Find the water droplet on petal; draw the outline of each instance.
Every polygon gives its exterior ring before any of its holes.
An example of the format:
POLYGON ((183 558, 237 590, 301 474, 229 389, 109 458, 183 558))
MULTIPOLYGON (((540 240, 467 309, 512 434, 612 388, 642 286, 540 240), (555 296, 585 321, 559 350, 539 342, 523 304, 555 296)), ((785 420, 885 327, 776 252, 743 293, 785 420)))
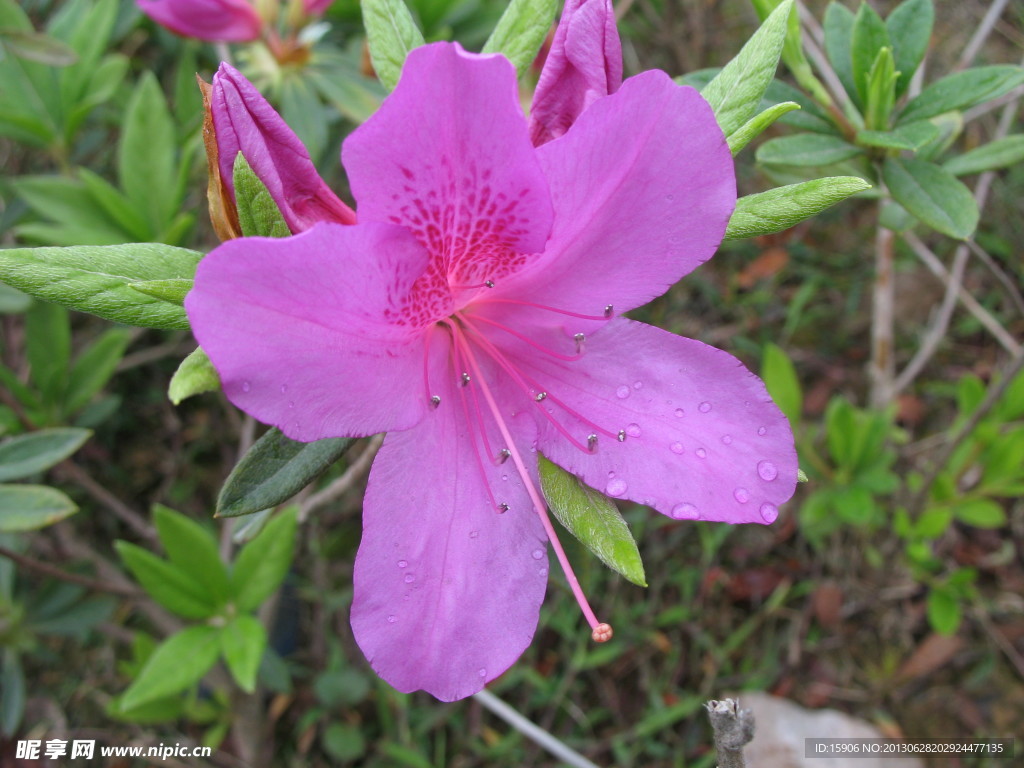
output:
POLYGON ((543 558, 545 553, 542 549, 537 549, 532 552, 532 556, 534 560, 539 560, 543 558))
POLYGON ((759 436, 763 436, 766 434, 767 430, 765 426, 762 426, 758 428, 757 433, 759 436))
POLYGON ((289 409, 294 409, 295 405, 295 401, 294 400, 290 400, 289 399, 288 404, 289 409))
POLYGON ((415 581, 415 576, 412 574, 406 574, 403 579, 406 584, 411 583, 415 581))
POLYGON ((699 458, 704 459, 707 455, 705 448, 699 448, 695 450, 695 455, 699 458))
POLYGON ((638 390, 642 388, 643 386, 643 382, 639 380, 638 380, 633 383, 633 388, 634 390, 638 390))
POLYGON ((615 477, 615 473, 616 474, 614 471, 610 470, 608 473, 608 477, 611 478, 615 477))
POLYGON ((675 519, 697 519, 699 516, 699 512, 696 506, 691 503, 680 503, 671 510, 671 516, 675 519))
POLYGON ((767 523, 772 523, 778 518, 778 508, 774 504, 767 502, 760 506, 760 514, 763 520, 767 523))
POLYGON ((479 534, 479 532, 480 531, 474 530, 469 532, 469 537, 473 539, 478 538, 479 534))
POLYGON ((479 668, 478 673, 481 678, 485 678, 487 676, 487 672, 486 668, 479 668))
POLYGON ((288 385, 283 383, 280 386, 280 390, 281 394, 285 394, 286 393, 288 389, 288 385))
POLYGON ((630 423, 626 429, 627 434, 632 437, 638 437, 643 433, 639 425, 635 423, 630 423))
POLYGON ((387 618, 388 623, 394 623, 397 621, 397 617, 394 615, 388 615, 387 618))
POLYGON ((548 575, 548 568, 546 567, 542 567, 538 569, 538 574, 542 577, 544 577, 548 575))
POLYGON ((403 569, 407 567, 409 563, 405 560, 399 560, 397 564, 399 568, 403 569))
POLYGON ((722 436, 721 440, 722 440, 723 444, 728 445, 732 444, 733 438, 729 435, 727 434, 722 436))
POLYGON ((606 487, 606 492, 609 496, 616 497, 622 496, 627 491, 627 484, 624 480, 617 478, 610 481, 609 482, 606 487))
POLYGON ((670 445, 670 450, 674 453, 678 455, 682 455, 685 450, 683 444, 680 442, 675 442, 670 445))
POLYGON ((735 489, 733 495, 737 502, 744 504, 748 502, 750 497, 747 489, 741 487, 735 489))
POLYGON ((761 479, 765 481, 774 481, 778 474, 777 468, 771 461, 763 460, 757 464, 757 472, 761 479))
POLYGON ((507 481, 508 480, 508 476, 507 474, 503 474, 501 477, 501 478, 503 481, 507 481))
POLYGON ((248 381, 243 381, 241 387, 243 392, 248 393, 251 389, 251 383, 248 381))
POLYGON ((701 413, 708 413, 712 409, 712 405, 706 401, 699 404, 698 409, 701 413))
POLYGON ((626 385, 622 385, 617 388, 616 392, 616 396, 621 399, 628 398, 631 392, 630 387, 626 385))
POLYGON ((678 418, 682 418, 685 414, 685 413, 684 409, 680 408, 676 408, 674 412, 674 415, 678 418))

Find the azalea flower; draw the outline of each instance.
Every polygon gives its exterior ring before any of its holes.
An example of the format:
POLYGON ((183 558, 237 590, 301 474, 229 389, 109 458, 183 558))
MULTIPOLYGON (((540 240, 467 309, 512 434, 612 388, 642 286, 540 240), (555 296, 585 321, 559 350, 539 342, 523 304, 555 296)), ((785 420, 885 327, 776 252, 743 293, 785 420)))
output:
POLYGON ((622 316, 655 297, 714 254, 736 202, 732 156, 709 106, 693 88, 678 86, 661 71, 642 72, 584 108, 561 136, 535 147, 518 102, 515 69, 503 56, 469 54, 456 44, 436 43, 410 52, 400 82, 375 115, 346 139, 341 155, 357 205, 358 224, 323 221, 292 237, 231 239, 202 259, 185 306, 197 339, 219 372, 226 395, 238 407, 300 441, 388 432, 371 470, 364 506, 362 539, 355 564, 351 622, 356 639, 373 668, 399 691, 426 690, 445 702, 471 695, 510 666, 533 639, 546 586, 550 543, 597 641, 611 636, 590 606, 554 533, 539 488, 537 451, 610 497, 642 503, 673 519, 771 523, 796 486, 796 459, 789 425, 756 377, 727 353, 622 316))
POLYGON ((253 5, 247 0, 137 0, 138 7, 160 25, 180 35, 208 41, 245 42, 259 39, 264 23, 253 5))

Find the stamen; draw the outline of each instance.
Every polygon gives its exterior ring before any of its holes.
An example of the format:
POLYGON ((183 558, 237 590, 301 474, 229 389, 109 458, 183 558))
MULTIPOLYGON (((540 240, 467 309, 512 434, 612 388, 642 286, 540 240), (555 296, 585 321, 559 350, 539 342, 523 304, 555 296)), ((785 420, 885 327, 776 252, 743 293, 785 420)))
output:
POLYGON ((620 430, 617 434, 616 438, 621 444, 621 442, 625 442, 626 438, 626 433, 624 430, 620 430))
POLYGON ((467 285, 449 284, 449 290, 471 290, 485 288, 494 288, 494 281, 488 280, 479 284, 467 285))
POLYGON ((441 397, 437 395, 433 395, 430 399, 431 407, 436 409, 440 405, 441 401, 441 397))
POLYGON ((498 464, 503 464, 510 458, 511 454, 508 448, 502 448, 498 455, 498 464))
POLYGON ((461 375, 461 386, 465 387, 465 386, 469 384, 471 380, 471 378, 468 372, 463 372, 461 375))
MULTIPOLYGON (((471 321, 479 321, 495 327, 508 333, 523 341, 542 352, 558 359, 566 361, 575 361, 581 358, 580 354, 573 356, 566 355, 553 351, 524 335, 502 324, 482 316, 474 315, 471 321)), ((469 323, 470 318, 463 318, 469 323)))
POLYGON ((424 387, 430 402, 432 408, 437 408, 440 403, 440 397, 436 395, 430 396, 431 388, 429 382, 429 352, 431 341, 435 328, 430 326, 424 334, 423 373, 424 387))
POLYGON ((576 333, 574 336, 574 340, 576 345, 576 349, 577 355, 582 355, 583 351, 583 347, 585 340, 585 333, 576 333))
POLYGON ((606 623, 602 623, 592 629, 592 641, 599 643, 603 643, 609 641, 613 635, 612 627, 606 623))
POLYGON ((497 510, 500 515, 506 512, 510 509, 509 505, 503 502, 497 505, 497 510))
POLYGON ((540 392, 534 397, 535 401, 540 402, 547 398, 547 393, 545 392, 540 392))
POLYGON ((491 280, 487 280, 484 282, 484 286, 488 288, 494 288, 495 286, 495 282, 491 280))
MULTIPOLYGON (((598 621, 583 592, 578 580, 558 539, 557 534, 547 514, 546 509, 519 452, 497 405, 483 376, 469 343, 458 326, 452 325, 453 331, 459 338, 471 369, 478 379, 481 392, 490 409, 500 431, 507 442, 511 456, 534 506, 567 579, 584 615, 592 629, 592 638, 601 643, 600 637, 605 639, 610 626, 598 621)), ((507 511, 507 505, 503 504, 498 507, 504 506, 507 511)))
POLYGON ((610 304, 605 306, 603 314, 605 318, 611 318, 614 310, 613 305, 610 304))
POLYGON ((596 452, 598 441, 598 435, 591 432, 587 439, 587 447, 589 452, 592 453, 596 452))
MULTIPOLYGON (((497 298, 482 298, 476 304, 495 303, 500 303, 527 306, 571 317, 588 320, 602 321, 608 319, 609 314, 595 316, 583 314, 531 302, 511 299, 497 298)), ((606 314, 610 306, 605 308, 606 314)))

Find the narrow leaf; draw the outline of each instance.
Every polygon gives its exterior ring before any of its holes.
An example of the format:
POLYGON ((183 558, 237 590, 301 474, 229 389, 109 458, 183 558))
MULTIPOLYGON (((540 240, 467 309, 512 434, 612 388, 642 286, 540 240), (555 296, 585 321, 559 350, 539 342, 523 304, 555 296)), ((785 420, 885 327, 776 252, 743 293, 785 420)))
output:
POLYGON ((315 479, 344 454, 355 440, 348 438, 332 438, 309 443, 301 443, 289 439, 276 428, 272 428, 260 438, 232 470, 219 495, 217 506, 217 517, 230 517, 248 514, 276 506, 288 500, 315 479))
POLYGON ((233 169, 233 177, 239 222, 244 236, 286 237, 291 234, 287 224, 276 203, 267 188, 251 168, 240 151, 236 156, 233 169))
POLYGON ((204 619, 214 614, 216 606, 201 581, 169 562, 140 547, 125 541, 117 541, 113 544, 122 561, 146 592, 167 609, 185 618, 192 619, 204 619))
POLYGON ((1007 524, 1007 518, 1004 508, 994 501, 986 498, 977 498, 957 502, 953 508, 953 514, 956 519, 966 524, 980 528, 999 528, 1007 524))
POLYGON ((829 177, 778 188, 740 198, 728 226, 725 239, 736 239, 774 233, 786 229, 852 195, 870 188, 870 184, 857 177, 829 177))
POLYGON ((17 479, 46 470, 74 453, 92 434, 91 430, 72 428, 52 428, 14 437, 0 444, 0 481, 17 479))
POLYGON ((242 548, 231 571, 230 588, 239 612, 253 611, 276 590, 287 574, 293 558, 297 526, 297 514, 295 508, 288 508, 273 518, 257 536, 242 548))
POLYGON ((203 586, 213 602, 222 603, 228 597, 228 573, 221 559, 217 542, 203 526, 175 511, 158 504, 153 509, 153 518, 161 542, 171 563, 203 586))
POLYGON ((858 95, 853 74, 852 51, 852 37, 855 17, 851 11, 839 2, 833 1, 828 5, 824 19, 825 48, 828 60, 848 95, 855 100, 858 95))
POLYGON ((940 129, 930 121, 924 120, 901 126, 891 131, 879 131, 867 130, 859 131, 856 136, 856 142, 860 145, 891 149, 916 151, 939 135, 940 129))
POLYGON ((67 66, 76 63, 78 56, 74 50, 61 41, 42 33, 32 31, 4 28, 0 32, 0 44, 11 54, 23 59, 40 63, 52 67, 67 66))
POLYGON ((916 158, 889 157, 883 165, 883 176, 885 183, 894 199, 916 218, 939 232, 958 239, 966 239, 973 233, 978 223, 979 213, 977 205, 971 192, 949 172, 930 162, 916 158))
POLYGON ((552 512, 563 526, 607 566, 638 586, 647 586, 642 561, 635 541, 625 521, 613 502, 601 493, 583 483, 575 476, 538 454, 540 476, 543 494, 552 512))
POLYGON ((424 44, 423 35, 417 27, 407 6, 402 0, 364 0, 361 4, 364 24, 366 30, 372 64, 380 80, 390 91, 397 85, 405 58, 410 50, 424 44))
POLYGON ((926 88, 905 107, 899 117, 899 124, 921 120, 953 110, 959 110, 997 98, 1024 82, 1024 68, 1011 65, 996 65, 969 69, 946 76, 926 88))
POLYGON ((905 92, 913 76, 923 59, 928 47, 934 22, 934 6, 932 0, 905 0, 890 13, 885 22, 889 39, 892 45, 895 59, 895 70, 900 73, 896 86, 896 95, 900 96, 905 92))
POLYGON ((836 136, 815 134, 813 135, 795 135, 772 139, 759 147, 756 156, 757 162, 766 164, 821 167, 831 165, 853 157, 861 153, 861 149, 836 136))
POLYGON ((793 5, 792 0, 785 0, 772 13, 739 52, 700 93, 712 107, 720 127, 725 135, 729 136, 746 123, 754 114, 769 84, 774 77, 786 35, 788 18, 793 5))
POLYGON ((152 654, 136 679, 123 695, 120 706, 124 710, 130 710, 151 701, 184 691, 199 681, 218 659, 220 630, 210 626, 193 626, 185 629, 167 639, 152 654))
POLYGON ((161 230, 173 214, 174 196, 171 192, 174 188, 176 166, 175 149, 177 144, 174 123, 158 80, 152 72, 144 72, 128 103, 124 117, 123 130, 118 146, 118 167, 120 186, 137 211, 144 215, 155 232, 161 230))
POLYGON ((30 366, 30 377, 44 396, 44 400, 56 407, 61 403, 66 388, 71 346, 70 321, 66 309, 56 304, 47 302, 35 302, 26 314, 25 323, 25 350, 30 366))
POLYGON ((897 76, 894 66, 892 51, 891 47, 884 47, 879 52, 866 79, 866 91, 865 124, 869 129, 884 130, 888 127, 890 117, 895 101, 895 88, 897 76))
POLYGON ((944 169, 956 176, 961 176, 1009 167, 1024 161, 1024 134, 1017 134, 999 139, 971 150, 963 154, 952 158, 943 164, 944 169))
POLYGON ((169 329, 187 329, 189 325, 183 308, 132 290, 130 283, 163 279, 192 278, 202 254, 191 250, 151 243, 104 246, 77 246, 64 248, 0 249, 0 279, 30 295, 118 322, 145 327, 169 329))
POLYGON ((512 0, 482 49, 482 53, 500 53, 510 60, 516 68, 519 76, 523 76, 535 59, 549 32, 561 3, 557 0, 512 0))
POLYGON ((18 656, 13 648, 6 648, 0 654, 0 736, 11 739, 17 731, 23 717, 26 701, 26 683, 23 669, 18 656))
POLYGON ((254 693, 258 669, 267 644, 267 632, 258 619, 250 615, 243 614, 235 617, 229 621, 220 633, 220 650, 232 676, 245 693, 254 693))
POLYGON ((221 386, 219 375, 206 354, 201 348, 197 348, 182 361, 172 378, 168 390, 168 397, 174 405, 178 405, 187 398, 204 392, 220 390, 221 386))
POLYGON ((891 46, 884 22, 877 12, 866 2, 862 2, 854 19, 851 40, 851 51, 852 73, 857 94, 860 104, 867 105, 870 72, 881 50, 891 46))
POLYGON ((761 376, 771 397, 789 420, 791 427, 795 428, 801 420, 802 406, 802 390, 795 369, 788 355, 777 345, 770 343, 765 347, 761 371, 761 376))
POLYGON ((173 278, 169 279, 135 282, 130 285, 131 288, 144 294, 183 307, 185 297, 192 288, 194 280, 186 278, 173 278))
POLYGON ((79 356, 75 361, 70 372, 64 410, 65 414, 73 414, 86 405, 105 385, 113 375, 131 339, 131 332, 123 328, 109 328, 79 356))
POLYGON ((78 508, 66 495, 55 489, 43 486, 17 484, 19 485, 0 485, 0 532, 20 532, 38 529, 57 522, 76 512, 78 508))
POLYGON ((767 108, 756 115, 727 138, 731 153, 734 157, 755 138, 758 136, 779 118, 789 112, 800 109, 799 105, 794 102, 784 102, 767 108))

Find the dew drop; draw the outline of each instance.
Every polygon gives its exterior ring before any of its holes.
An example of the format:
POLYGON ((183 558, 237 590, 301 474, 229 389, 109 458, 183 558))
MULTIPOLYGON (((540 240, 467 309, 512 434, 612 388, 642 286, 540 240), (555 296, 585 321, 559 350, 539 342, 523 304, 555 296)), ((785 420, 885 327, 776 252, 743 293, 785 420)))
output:
POLYGON ((767 502, 760 506, 760 514, 763 520, 767 523, 772 523, 778 518, 778 508, 774 504, 767 502))
POLYGON ((731 435, 725 434, 727 435, 723 435, 721 439, 722 443, 726 445, 730 445, 733 441, 733 439, 731 435))
POLYGON ((699 458, 704 459, 707 455, 705 448, 699 448, 695 450, 695 455, 699 458))
POLYGON ((778 474, 777 468, 772 462, 765 460, 758 462, 757 469, 758 474, 763 481, 774 481, 778 474))
POLYGON ((532 556, 534 560, 539 560, 543 558, 545 553, 542 549, 537 549, 532 552, 532 556))
POLYGON ((608 473, 608 477, 610 478, 614 478, 616 473, 614 471, 610 470, 608 473))
POLYGON ((685 414, 685 413, 684 409, 680 408, 676 408, 674 412, 674 415, 678 418, 682 418, 685 414))
POLYGON ((758 428, 757 433, 759 436, 763 436, 766 434, 767 430, 765 426, 762 426, 758 428))
POLYGON ((671 516, 675 519, 697 519, 699 516, 699 512, 696 506, 690 503, 680 503, 671 510, 671 516))
POLYGON ((411 583, 415 581, 415 576, 412 574, 406 574, 403 579, 406 584, 411 583))
POLYGON ((616 390, 616 396, 621 399, 628 398, 631 392, 630 387, 626 385, 620 385, 616 390))
POLYGON ((638 437, 643 433, 639 425, 635 423, 630 423, 626 429, 627 434, 632 437, 638 437))
POLYGON ((394 623, 397 621, 397 617, 394 615, 388 615, 387 618, 388 623, 394 623))
POLYGON ((706 401, 699 404, 698 409, 701 413, 708 413, 712 409, 712 405, 706 401))
POLYGON ((733 495, 737 502, 744 504, 748 502, 750 497, 747 489, 741 487, 735 489, 733 495))
POLYGON ((503 481, 507 481, 508 480, 508 476, 507 474, 503 474, 501 477, 501 478, 503 481))
POLYGON ((484 678, 487 676, 487 672, 486 668, 480 668, 478 671, 478 675, 482 678, 484 678))
POLYGON ((243 381, 241 387, 243 392, 248 393, 251 389, 251 383, 248 381, 243 381))
POLYGON ((548 575, 548 568, 546 567, 542 567, 538 569, 538 574, 542 577, 544 577, 548 575))
POLYGON ((475 530, 471 531, 470 530, 469 536, 471 539, 475 539, 479 537, 479 531, 475 530))
POLYGON ((295 405, 295 401, 294 400, 290 400, 289 399, 288 404, 289 409, 294 409, 295 405))
POLYGON ((400 569, 404 569, 408 566, 408 562, 405 560, 399 560, 397 564, 400 569))
POLYGON ((280 386, 280 390, 281 394, 285 394, 288 390, 288 385, 283 383, 280 386))
POLYGON ((609 481, 606 487, 606 492, 609 496, 616 497, 621 497, 627 491, 627 484, 624 480, 617 478, 609 481))
POLYGON ((643 386, 643 382, 639 380, 638 380, 633 383, 633 388, 634 390, 638 390, 642 388, 643 386))
POLYGON ((685 450, 683 444, 680 442, 675 442, 670 445, 670 450, 674 453, 678 455, 682 455, 685 450))

